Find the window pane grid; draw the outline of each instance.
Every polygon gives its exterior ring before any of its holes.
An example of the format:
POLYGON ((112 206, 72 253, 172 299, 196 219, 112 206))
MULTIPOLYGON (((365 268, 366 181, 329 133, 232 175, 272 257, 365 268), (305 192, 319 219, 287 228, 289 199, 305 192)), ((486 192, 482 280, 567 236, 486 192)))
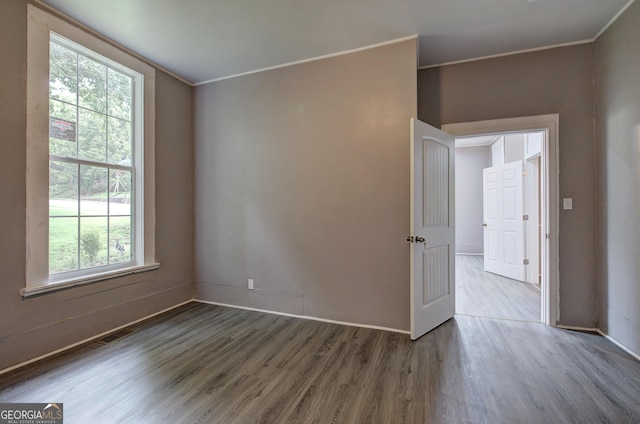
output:
POLYGON ((131 119, 126 119, 119 116, 110 115, 110 114, 87 107, 81 105, 77 105, 69 101, 64 100, 62 99, 52 98, 49 100, 56 102, 84 110, 94 112, 123 122, 131 123, 131 119))
POLYGON ((65 44, 60 44, 52 39, 50 61, 50 116, 55 122, 50 122, 50 253, 49 270, 51 274, 132 262, 134 241, 133 196, 135 169, 133 165, 133 113, 134 103, 133 78, 101 61, 79 53, 65 44), (70 189, 72 180, 75 184, 75 193, 70 189), (75 249, 74 257, 69 257, 70 249, 75 249), (52 131, 53 123, 58 127, 52 131), (64 128, 64 134, 57 128, 64 128))
POLYGON ((121 170, 130 172, 134 172, 135 168, 131 166, 122 165, 99 162, 88 160, 78 159, 71 157, 66 156, 62 156, 51 154, 50 156, 50 160, 53 161, 76 164, 81 164, 117 170, 121 170))

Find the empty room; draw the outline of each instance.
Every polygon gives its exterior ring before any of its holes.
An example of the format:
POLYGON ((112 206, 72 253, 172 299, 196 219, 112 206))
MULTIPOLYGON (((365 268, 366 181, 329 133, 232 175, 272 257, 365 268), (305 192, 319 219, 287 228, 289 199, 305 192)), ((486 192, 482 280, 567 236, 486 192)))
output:
POLYGON ((640 211, 640 3, 634 0, 432 0, 331 2, 200 0, 1 0, 0 5, 0 159, 0 422, 110 423, 640 423, 640 231, 634 222, 640 211))

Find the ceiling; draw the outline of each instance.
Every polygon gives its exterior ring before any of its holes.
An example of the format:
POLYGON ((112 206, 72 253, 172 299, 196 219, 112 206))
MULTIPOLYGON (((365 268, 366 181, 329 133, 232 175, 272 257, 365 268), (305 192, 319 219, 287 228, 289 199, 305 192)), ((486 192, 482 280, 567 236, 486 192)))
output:
POLYGON ((421 67, 507 53, 591 40, 626 6, 628 0, 62 0, 40 0, 192 83, 199 83, 386 42, 417 34, 419 38, 419 63, 421 67))

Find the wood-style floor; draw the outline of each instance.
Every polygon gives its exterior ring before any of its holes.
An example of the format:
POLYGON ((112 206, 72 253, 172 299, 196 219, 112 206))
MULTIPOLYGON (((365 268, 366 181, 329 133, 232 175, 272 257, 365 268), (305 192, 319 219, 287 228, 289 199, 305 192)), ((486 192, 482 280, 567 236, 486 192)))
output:
POLYGON ((0 377, 0 402, 64 402, 65 423, 509 423, 640 423, 640 363, 600 336, 556 329, 537 323, 457 316, 413 343, 405 334, 350 327, 203 304, 193 303, 134 327, 134 332, 106 345, 95 343, 0 377))
POLYGON ((537 322, 541 321, 541 292, 536 286, 484 271, 483 256, 456 255, 456 314, 537 322))

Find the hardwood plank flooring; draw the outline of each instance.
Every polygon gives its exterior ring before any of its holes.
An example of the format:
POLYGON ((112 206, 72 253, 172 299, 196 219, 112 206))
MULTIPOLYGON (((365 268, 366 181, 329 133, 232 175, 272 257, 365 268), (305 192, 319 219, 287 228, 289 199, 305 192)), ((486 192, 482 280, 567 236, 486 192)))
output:
POLYGON ((640 423, 640 363, 600 336, 551 328, 537 323, 457 316, 413 343, 406 335, 376 330, 350 327, 203 304, 193 303, 135 326, 132 333, 106 345, 94 343, 0 376, 0 402, 64 402, 65 423, 467 423, 640 423))
POLYGON ((456 314, 537 322, 541 321, 541 294, 540 289, 531 284, 518 281, 484 271, 482 256, 462 255, 456 255, 456 314))

